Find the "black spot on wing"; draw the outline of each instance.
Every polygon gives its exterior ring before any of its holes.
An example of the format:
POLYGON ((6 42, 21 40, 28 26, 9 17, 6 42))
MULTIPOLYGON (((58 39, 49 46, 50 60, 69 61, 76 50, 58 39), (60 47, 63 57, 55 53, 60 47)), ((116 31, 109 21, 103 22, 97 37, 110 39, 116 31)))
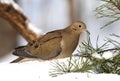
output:
POLYGON ((33 47, 38 48, 40 46, 37 44, 33 47))

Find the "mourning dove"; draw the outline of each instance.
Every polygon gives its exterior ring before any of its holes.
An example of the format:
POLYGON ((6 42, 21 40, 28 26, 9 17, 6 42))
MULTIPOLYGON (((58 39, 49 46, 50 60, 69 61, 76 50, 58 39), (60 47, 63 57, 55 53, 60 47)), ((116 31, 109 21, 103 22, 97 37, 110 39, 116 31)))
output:
POLYGON ((43 60, 46 60, 58 58, 62 58, 71 56, 76 47, 78 43, 80 34, 86 30, 86 26, 82 21, 79 21, 75 22, 69 26, 64 29, 58 30, 53 31, 49 32, 38 39, 28 43, 26 46, 23 46, 16 48, 14 52, 12 53, 15 55, 20 56, 18 57, 31 58, 39 58, 43 60))

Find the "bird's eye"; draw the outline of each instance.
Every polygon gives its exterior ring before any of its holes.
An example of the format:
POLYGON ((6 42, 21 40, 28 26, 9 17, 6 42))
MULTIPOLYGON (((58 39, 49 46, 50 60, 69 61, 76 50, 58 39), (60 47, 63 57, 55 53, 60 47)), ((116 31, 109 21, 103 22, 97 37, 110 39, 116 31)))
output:
POLYGON ((80 28, 83 26, 79 25, 80 28))

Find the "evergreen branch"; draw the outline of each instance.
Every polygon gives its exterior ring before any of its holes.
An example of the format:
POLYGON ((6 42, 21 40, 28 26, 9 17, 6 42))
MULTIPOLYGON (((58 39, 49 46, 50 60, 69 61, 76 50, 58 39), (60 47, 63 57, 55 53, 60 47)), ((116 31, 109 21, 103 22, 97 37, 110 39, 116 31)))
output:
POLYGON ((100 28, 102 29, 115 22, 119 20, 120 20, 120 16, 119 18, 117 18, 114 20, 109 22, 100 28))
POLYGON ((109 25, 110 25, 115 22, 120 20, 120 0, 101 0, 105 2, 106 2, 106 3, 100 6, 95 9, 97 19, 98 18, 109 18, 114 20, 108 22, 108 23, 101 27, 101 29, 102 29, 108 26, 109 25))
POLYGON ((115 37, 120 38, 120 36, 113 33, 114 34, 110 34, 110 36, 114 36, 115 37))
MULTIPOLYGON (((100 46, 98 45, 99 35, 97 38, 96 43, 96 47, 93 47, 92 43, 91 42, 90 35, 89 38, 87 42, 83 42, 81 47, 80 45, 79 48, 80 46, 80 51, 79 49, 78 54, 74 55, 69 59, 68 58, 67 62, 58 62, 57 60, 57 63, 53 63, 54 68, 51 73, 51 76, 54 75, 56 76, 62 74, 72 72, 91 72, 91 71, 95 73, 110 73, 119 74, 120 76, 120 43, 115 40, 110 39, 110 38, 106 40, 109 40, 102 45, 100 46), (108 58, 104 58, 104 56, 103 55, 108 51, 114 51, 114 55, 112 57, 108 58), (112 44, 116 47, 114 48, 105 49, 106 45, 108 45, 108 43, 112 44), (94 54, 96 54, 100 56, 102 58, 95 57, 94 54)), ((115 34, 113 34, 111 35, 119 38, 120 38, 120 36, 115 34)))
POLYGON ((120 50, 120 48, 110 48, 112 49, 108 49, 100 51, 97 53, 99 54, 109 51, 113 51, 120 50))
POLYGON ((115 6, 120 10, 120 0, 101 0, 109 3, 111 3, 115 6))
POLYGON ((120 48, 120 43, 117 41, 110 38, 107 38, 107 42, 109 42, 109 43, 114 45, 115 47, 120 48))
POLYGON ((120 11, 120 0, 109 0, 108 2, 112 3, 112 4, 118 8, 120 11))
POLYGON ((58 62, 58 61, 54 63, 52 63, 52 65, 54 69, 51 69, 50 73, 49 71, 50 75, 50 76, 55 77, 58 75, 59 75, 72 72, 89 72, 89 71, 91 68, 89 64, 89 61, 88 60, 84 60, 81 58, 74 58, 70 57, 68 61, 67 59, 67 62, 58 62))
MULTIPOLYGON (((99 54, 103 53, 102 54, 105 52, 112 51, 120 51, 120 48, 110 48, 112 49, 108 49, 97 52, 99 54)), ((82 55, 76 54, 72 56, 86 57, 90 57, 87 55, 82 55)))

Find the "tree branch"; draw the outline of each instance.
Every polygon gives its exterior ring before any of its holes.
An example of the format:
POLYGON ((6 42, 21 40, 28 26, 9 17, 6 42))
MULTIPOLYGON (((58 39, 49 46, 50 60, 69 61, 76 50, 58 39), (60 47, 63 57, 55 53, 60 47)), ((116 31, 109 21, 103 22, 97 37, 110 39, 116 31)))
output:
POLYGON ((99 51, 98 54, 103 53, 109 51, 111 51, 120 50, 120 48, 110 48, 112 49, 108 49, 101 51, 99 51))
POLYGON ((35 33, 37 32, 34 32, 31 28, 30 30, 31 23, 27 17, 23 14, 21 10, 17 4, 12 1, 14 0, 0 0, 0 17, 4 18, 6 20, 11 24, 14 29, 16 29, 17 33, 18 31, 29 43, 32 39, 33 40, 39 37, 40 36, 35 33))

